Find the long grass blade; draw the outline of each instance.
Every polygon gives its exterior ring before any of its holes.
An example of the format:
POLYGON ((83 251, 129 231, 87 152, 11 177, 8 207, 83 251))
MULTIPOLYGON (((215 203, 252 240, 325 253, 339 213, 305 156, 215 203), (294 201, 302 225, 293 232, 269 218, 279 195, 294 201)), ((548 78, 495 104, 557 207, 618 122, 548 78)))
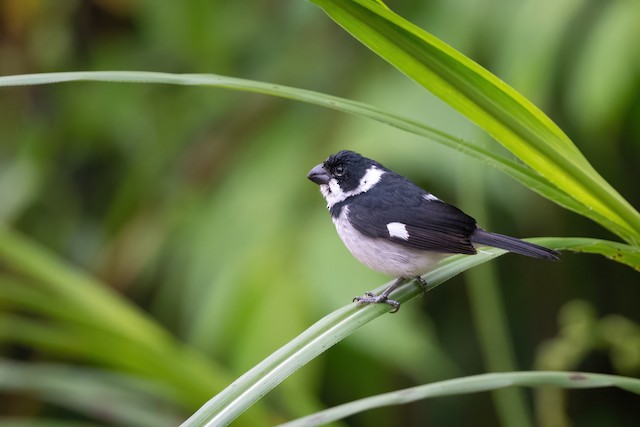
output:
POLYGON ((0 261, 21 276, 21 280, 0 290, 0 300, 40 315, 44 314, 61 323, 49 324, 15 316, 6 317, 0 328, 0 340, 7 342, 28 342, 50 351, 77 356, 81 355, 91 362, 101 364, 107 361, 120 360, 129 371, 151 374, 180 390, 185 407, 189 407, 209 396, 212 389, 219 388, 228 381, 225 372, 198 352, 180 343, 158 324, 124 298, 119 297, 104 284, 61 260, 53 253, 46 250, 19 233, 0 223, 0 261), (33 289, 17 289, 18 282, 37 284, 37 289, 59 302, 60 307, 37 311, 45 302, 40 298, 29 300, 33 289), (123 353, 114 358, 107 355, 119 351, 123 353))
POLYGON ((87 320, 92 319, 106 325, 133 340, 153 346, 166 343, 169 338, 168 334, 145 316, 131 304, 118 298, 106 287, 89 276, 82 273, 59 262, 54 254, 48 252, 0 222, 0 258, 16 271, 20 272, 47 287, 49 292, 73 302, 75 307, 87 314, 87 320))
POLYGON ((556 186, 533 169, 463 139, 458 138, 414 120, 397 115, 371 105, 312 91, 269 83, 210 74, 174 74, 154 72, 122 71, 101 71, 99 72, 71 72, 17 75, 0 77, 0 87, 4 87, 86 81, 103 82, 170 84, 216 87, 257 93, 309 103, 371 119, 429 139, 477 159, 507 174, 532 190, 564 207, 593 220, 628 241, 634 241, 634 233, 605 215, 589 208, 575 199, 573 195, 556 186))
MULTIPOLYGON (((218 426, 227 425, 250 406, 287 377, 314 358, 367 323, 389 311, 389 307, 384 305, 373 305, 360 308, 353 304, 349 304, 324 317, 297 337, 265 359, 208 402, 182 424, 183 427, 200 426, 218 426)), ((496 249, 473 257, 448 259, 442 266, 425 276, 429 284, 429 289, 433 289, 448 279, 473 266, 485 262, 502 254, 504 252, 496 249)), ((395 293, 393 298, 403 303, 421 294, 421 289, 417 286, 404 286, 395 293)), ((380 292, 387 284, 375 290, 380 292)))
POLYGON ((366 410, 393 405, 404 404, 428 398, 474 393, 501 389, 507 387, 519 386, 524 387, 542 387, 546 386, 581 389, 590 388, 615 387, 640 395, 640 379, 620 376, 581 372, 562 372, 540 371, 538 372, 517 372, 491 373, 459 378, 414 387, 387 393, 358 400, 334 407, 281 425, 278 427, 308 427, 326 424, 366 410))
MULTIPOLYGON (((258 364, 209 401, 183 423, 182 427, 227 425, 249 407, 299 368, 357 330, 362 326, 389 311, 389 305, 372 305, 360 308, 351 303, 324 317, 301 334, 258 364)), ((635 248, 628 245, 594 239, 537 238, 528 240, 556 249, 566 249, 581 251, 588 247, 591 253, 611 254, 613 252, 624 254, 625 263, 636 268, 640 268, 640 257, 635 248)), ((504 254, 503 250, 492 248, 483 248, 479 254, 472 256, 456 255, 443 260, 439 267, 424 276, 430 291, 463 271, 504 254)), ((404 303, 421 294, 421 288, 412 284, 407 284, 396 291, 393 295, 394 300, 404 303)), ((389 285, 385 284, 373 292, 380 292, 389 285)))
POLYGON ((605 257, 611 260, 628 266, 640 272, 640 248, 626 244, 599 239, 589 238, 569 237, 567 238, 539 238, 531 240, 542 245, 552 247, 557 250, 564 250, 581 253, 597 254, 605 257))
POLYGON ((172 403, 177 400, 170 389, 161 384, 135 377, 96 369, 75 367, 67 365, 36 363, 23 363, 4 360, 0 360, 0 390, 4 392, 16 392, 29 393, 37 396, 43 400, 62 407, 100 419, 109 420, 124 426, 167 426, 176 425, 180 418, 180 409, 172 403))

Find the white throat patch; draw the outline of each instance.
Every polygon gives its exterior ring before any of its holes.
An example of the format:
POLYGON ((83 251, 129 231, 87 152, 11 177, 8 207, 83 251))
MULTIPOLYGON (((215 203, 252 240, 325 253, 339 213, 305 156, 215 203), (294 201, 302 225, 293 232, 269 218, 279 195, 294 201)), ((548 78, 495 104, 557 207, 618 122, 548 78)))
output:
POLYGON ((358 186, 353 190, 344 192, 334 177, 327 183, 320 186, 321 193, 327 202, 327 206, 329 209, 336 204, 341 202, 352 196, 369 191, 374 185, 378 183, 385 172, 375 166, 371 166, 365 173, 365 174, 361 179, 358 186))

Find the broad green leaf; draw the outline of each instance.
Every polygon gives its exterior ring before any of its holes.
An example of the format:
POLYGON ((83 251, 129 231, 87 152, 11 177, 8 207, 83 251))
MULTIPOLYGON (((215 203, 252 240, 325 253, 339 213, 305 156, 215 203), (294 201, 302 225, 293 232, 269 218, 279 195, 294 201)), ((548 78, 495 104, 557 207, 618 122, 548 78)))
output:
MULTIPOLYGON (((258 364, 209 401, 181 425, 185 427, 227 425, 254 403, 294 372, 335 344, 348 336, 365 324, 388 312, 390 307, 383 304, 358 307, 354 304, 349 304, 324 317, 301 334, 258 364)), ((613 251, 623 254, 617 261, 624 259, 625 263, 636 268, 640 268, 640 259, 637 248, 622 244, 595 239, 553 238, 537 238, 528 240, 557 249, 569 249, 573 251, 586 251, 608 255, 613 251)), ((427 291, 430 291, 463 271, 502 255, 505 251, 494 248, 484 248, 475 256, 456 255, 443 260, 438 268, 423 276, 429 285, 427 291)), ((401 287, 393 293, 393 298, 401 303, 405 303, 422 293, 422 289, 412 282, 401 287)), ((380 292, 387 287, 388 283, 373 291, 380 292)))
POLYGON ((562 372, 540 371, 538 372, 515 372, 491 373, 459 378, 414 387, 369 397, 344 404, 280 425, 280 427, 291 427, 314 426, 326 424, 366 410, 388 406, 408 403, 427 398, 466 394, 487 391, 516 386, 533 387, 556 387, 572 389, 615 387, 640 395, 640 379, 620 376, 583 372, 562 372))
POLYGON ((147 318, 129 302, 119 299, 105 286, 89 276, 81 273, 77 270, 66 266, 57 260, 54 254, 35 244, 6 226, 0 222, 0 259, 17 271, 22 272, 27 276, 47 286, 50 293, 57 294, 74 303, 77 308, 90 315, 91 318, 108 325, 123 335, 151 346, 163 345, 170 339, 167 333, 147 318))
POLYGON ((316 92, 274 84, 217 75, 182 75, 152 72, 116 71, 106 72, 74 72, 20 75, 0 77, 0 86, 12 86, 46 84, 79 81, 88 81, 171 84, 217 87, 263 94, 309 103, 364 117, 425 137, 482 161, 486 164, 494 167, 515 179, 534 191, 564 207, 589 218, 629 241, 633 240, 633 234, 629 234, 627 229, 600 213, 590 209, 578 201, 571 195, 550 182, 536 171, 468 141, 455 137, 416 121, 402 117, 367 104, 316 92))
POLYGON ((49 419, 41 417, 37 419, 30 417, 18 418, 20 417, 12 417, 8 418, 0 418, 0 427, 104 427, 103 423, 80 421, 62 418, 58 419, 49 419))
MULTIPOLYGON (((44 294, 61 301, 62 306, 74 313, 65 315, 56 309, 46 309, 38 313, 48 315, 64 323, 46 326, 14 317, 10 322, 20 322, 20 327, 11 327, 6 318, 0 329, 0 338, 17 341, 25 340, 59 352, 73 353, 74 346, 85 346, 77 351, 93 361, 100 360, 101 352, 105 353, 119 349, 131 354, 129 369, 153 371, 155 376, 174 386, 183 394, 187 406, 208 396, 215 389, 225 383, 226 374, 211 361, 207 360, 200 354, 178 342, 158 324, 124 298, 120 297, 106 285, 60 260, 57 256, 0 223, 0 261, 28 280, 20 280, 20 283, 37 283, 39 290, 44 290, 44 294)), ((0 299, 17 304, 31 294, 31 290, 16 291, 14 285, 0 291, 0 299)), ((44 302, 39 298, 24 307, 35 311, 44 302)))
MULTIPOLYGON (((165 367, 160 358, 153 354, 143 350, 133 342, 123 339, 107 330, 98 330, 75 324, 44 322, 15 315, 0 314, 0 343, 20 344, 32 348, 36 348, 43 353, 58 355, 73 355, 74 359, 81 360, 95 365, 113 367, 118 369, 143 375, 153 376, 163 371, 165 367)), ((166 374, 156 376, 160 378, 166 377, 166 374)))
POLYGON ((598 174, 566 135, 541 111, 525 98, 491 73, 443 42, 376 2, 368 0, 312 0, 340 25, 369 48, 421 85, 442 99, 485 130, 520 159, 586 208, 616 224, 616 228, 608 228, 630 243, 640 245, 640 214, 598 174))
POLYGON ((94 369, 55 364, 14 362, 0 359, 0 391, 5 392, 19 392, 32 394, 47 402, 100 419, 104 417, 123 426, 168 426, 175 425, 181 420, 180 408, 173 403, 177 400, 172 391, 162 384, 132 376, 94 369))

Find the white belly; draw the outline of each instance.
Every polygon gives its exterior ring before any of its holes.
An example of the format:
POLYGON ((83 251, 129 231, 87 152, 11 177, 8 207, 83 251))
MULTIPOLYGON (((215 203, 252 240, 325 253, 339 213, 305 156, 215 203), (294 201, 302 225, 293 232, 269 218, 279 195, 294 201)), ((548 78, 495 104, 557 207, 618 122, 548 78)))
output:
POLYGON ((380 238, 371 238, 364 235, 355 229, 347 219, 348 209, 344 208, 339 217, 333 220, 339 235, 346 246, 355 258, 373 270, 395 277, 414 277, 430 271, 446 254, 419 250, 408 247, 380 238))

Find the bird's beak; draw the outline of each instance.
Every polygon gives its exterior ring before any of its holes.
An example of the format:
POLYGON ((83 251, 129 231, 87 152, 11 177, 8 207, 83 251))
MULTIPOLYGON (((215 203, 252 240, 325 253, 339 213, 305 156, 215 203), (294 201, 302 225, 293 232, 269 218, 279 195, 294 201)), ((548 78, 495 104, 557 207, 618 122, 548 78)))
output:
POLYGON ((307 178, 315 183, 319 185, 327 184, 331 178, 324 169, 322 164, 318 164, 307 174, 307 178))

